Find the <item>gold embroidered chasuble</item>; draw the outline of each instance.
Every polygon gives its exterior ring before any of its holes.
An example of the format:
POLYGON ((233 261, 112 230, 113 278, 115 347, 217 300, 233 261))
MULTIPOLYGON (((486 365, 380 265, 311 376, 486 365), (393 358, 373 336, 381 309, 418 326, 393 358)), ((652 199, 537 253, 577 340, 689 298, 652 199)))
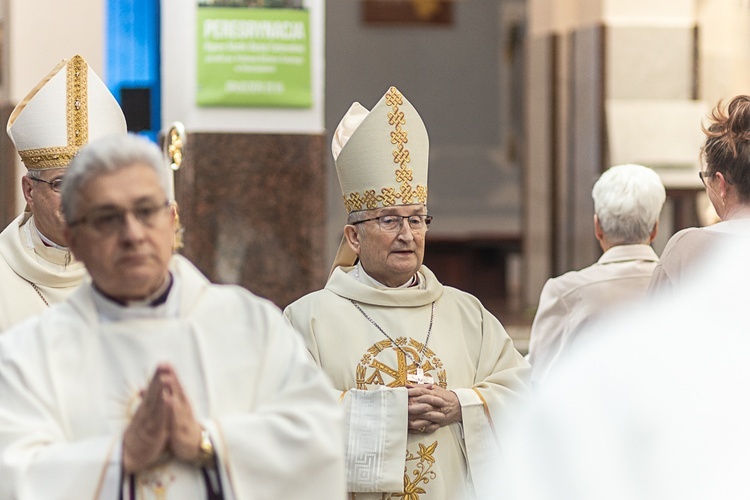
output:
MULTIPOLYGON (((113 321, 103 311, 90 284, 85 282, 70 298, 31 321, 24 322, 0 336, 0 498, 16 498, 20 500, 117 498, 120 477, 119 448, 124 430, 140 402, 139 391, 146 387, 158 363, 167 362, 174 366, 197 419, 208 430, 216 450, 225 498, 301 498, 326 500, 344 497, 342 444, 339 429, 341 415, 329 386, 300 341, 276 307, 238 287, 212 285, 185 259, 176 255, 172 260, 173 287, 164 306, 178 312, 165 317, 133 316, 113 321)), ((206 499, 201 469, 166 457, 165 462, 136 475, 136 499, 206 499)))
POLYGON ((358 499, 407 498, 411 500, 489 498, 497 450, 493 427, 499 425, 508 407, 527 391, 529 368, 498 320, 487 311, 474 296, 440 284, 426 266, 419 271, 425 278, 425 288, 386 289, 368 286, 348 274, 353 268, 339 268, 334 271, 325 288, 304 297, 287 307, 284 314, 304 337, 309 351, 330 378, 345 410, 346 418, 348 488, 358 499), (416 365, 409 356, 419 360, 426 374, 432 376, 436 383, 456 393, 462 406, 463 424, 453 423, 431 434, 407 433, 407 396, 405 387, 407 375, 416 373, 416 365), (357 310, 350 300, 355 301, 401 348, 397 347, 357 310), (435 305, 433 327, 428 345, 424 348, 433 301, 435 305))
POLYGON ((34 225, 34 217, 29 213, 23 213, 12 222, 0 233, 0 332, 28 317, 42 313, 48 307, 44 300, 51 304, 63 301, 81 284, 86 274, 85 268, 82 263, 75 261, 69 251, 47 246, 41 240, 34 225), (40 291, 38 293, 30 283, 34 283, 40 291))

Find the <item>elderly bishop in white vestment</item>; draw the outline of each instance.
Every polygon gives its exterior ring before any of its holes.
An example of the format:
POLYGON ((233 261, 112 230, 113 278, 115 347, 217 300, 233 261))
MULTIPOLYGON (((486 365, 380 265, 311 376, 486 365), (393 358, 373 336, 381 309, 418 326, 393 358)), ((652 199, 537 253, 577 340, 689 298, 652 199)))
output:
POLYGON ((285 315, 303 336, 315 360, 330 377, 345 410, 347 443, 347 483, 351 499, 485 499, 493 497, 492 481, 497 460, 496 428, 528 387, 529 368, 498 320, 472 295, 441 284, 428 268, 420 264, 426 226, 432 218, 426 215, 428 142, 426 130, 417 112, 396 88, 392 87, 370 112, 355 102, 336 130, 332 147, 350 221, 345 230, 355 243, 339 250, 338 261, 324 289, 305 296, 286 308, 285 315), (436 403, 435 414, 454 404, 458 418, 413 424, 419 417, 409 414, 417 405, 414 390, 449 398, 444 403, 436 403), (385 284, 395 273, 404 281, 385 284), (355 234, 365 223, 370 225, 365 232, 355 234), (359 262, 349 257, 358 252, 359 262))
POLYGON ((69 59, 63 60, 31 90, 12 112, 7 124, 7 132, 28 171, 21 181, 28 208, 13 220, 0 234, 0 332, 29 317, 40 313, 52 304, 63 301, 83 282, 86 272, 82 263, 76 261, 61 239, 63 222, 59 207, 60 195, 52 183, 63 178, 69 163, 78 150, 89 141, 108 135, 127 133, 125 118, 117 102, 100 78, 79 54, 69 59))

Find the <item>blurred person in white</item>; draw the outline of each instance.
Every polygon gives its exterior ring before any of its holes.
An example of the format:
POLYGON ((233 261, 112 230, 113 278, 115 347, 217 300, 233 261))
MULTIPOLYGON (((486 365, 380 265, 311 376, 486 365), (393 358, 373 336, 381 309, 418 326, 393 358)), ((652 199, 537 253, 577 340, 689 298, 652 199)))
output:
POLYGON ((705 187, 707 195, 721 221, 710 226, 699 228, 692 227, 680 231, 671 237, 662 253, 659 265, 655 269, 649 287, 650 293, 659 289, 673 289, 680 281, 683 274, 700 260, 712 258, 712 249, 720 242, 750 235, 750 95, 737 95, 725 107, 721 101, 712 111, 708 127, 702 126, 707 139, 701 149, 702 170, 699 175, 705 187))
POLYGON ((175 206, 169 198, 170 173, 157 146, 144 139, 126 135, 100 139, 83 148, 69 166, 62 192, 65 236, 71 250, 85 265, 91 277, 65 301, 5 332, 0 341, 0 497, 23 500, 120 498, 172 500, 207 499, 337 499, 345 496, 341 415, 327 381, 277 307, 240 287, 211 284, 187 259, 174 254, 175 206))
MULTIPOLYGON (((81 56, 77 55, 70 59, 61 61, 48 75, 44 77, 16 107, 8 120, 7 131, 28 172, 20 181, 27 208, 0 233, 0 332, 28 317, 40 313, 52 304, 64 300, 84 280, 85 272, 84 265, 74 259, 63 239, 64 224, 60 204, 60 190, 69 163, 81 147, 91 140, 113 134, 127 134, 125 118, 118 104, 104 84, 81 56)), ((14 170, 14 164, 5 167, 14 170)))
POLYGON ((622 311, 618 318, 603 324, 594 322, 583 333, 575 347, 557 365, 554 377, 538 389, 532 402, 504 434, 505 453, 498 466, 498 499, 529 500, 679 500, 750 499, 750 399, 746 393, 750 374, 750 314, 746 292, 750 277, 750 238, 738 238, 717 247, 711 260, 694 268, 672 294, 660 294, 622 311))
POLYGON ((665 189, 658 175, 651 169, 640 165, 626 164, 612 167, 602 174, 593 187, 592 194, 594 202, 594 233, 604 254, 595 264, 548 280, 542 291, 537 312, 532 325, 528 358, 532 366, 532 380, 535 385, 544 383, 557 360, 574 340, 578 332, 594 319, 608 315, 628 302, 642 298, 646 293, 652 273, 659 259, 650 245, 657 233, 659 216, 666 198, 665 189))

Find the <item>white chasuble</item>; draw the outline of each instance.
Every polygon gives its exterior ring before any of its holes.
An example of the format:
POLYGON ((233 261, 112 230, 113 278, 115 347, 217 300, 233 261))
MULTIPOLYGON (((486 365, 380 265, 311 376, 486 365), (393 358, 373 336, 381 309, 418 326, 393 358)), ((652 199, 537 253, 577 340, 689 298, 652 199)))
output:
POLYGON ((498 447, 493 427, 499 424, 510 405, 518 401, 528 389, 529 366, 517 351, 500 323, 473 296, 440 284, 429 269, 421 267, 425 287, 386 289, 363 284, 348 273, 352 268, 336 268, 324 289, 307 295, 286 308, 285 315, 304 336, 309 352, 330 378, 344 407, 346 418, 348 490, 358 499, 407 498, 411 500, 490 498, 493 471, 498 447), (434 383, 457 393, 462 409, 463 422, 445 426, 430 434, 407 432, 407 376, 418 373, 415 359, 434 383), (433 301, 435 305, 432 332, 427 340, 433 301), (388 336, 375 327, 373 320, 388 336), (369 319, 352 302, 356 302, 369 319))
MULTIPOLYGON (((38 318, 22 323, 0 337, 0 497, 24 500, 57 499, 96 499, 120 491, 119 462, 122 436, 158 363, 172 363, 190 402, 196 419, 208 430, 217 454, 219 474, 226 499, 307 498, 324 500, 344 497, 343 448, 340 429, 341 414, 323 376, 311 360, 303 345, 275 306, 238 287, 211 285, 191 264, 177 255, 172 261, 174 283, 167 302, 179 300, 176 317, 103 320, 90 284, 83 284, 68 301, 58 304, 38 318)), ((134 492, 137 499, 206 499, 206 490, 201 468, 165 457, 161 463, 133 477, 134 492)), ((131 483, 128 476, 123 481, 127 493, 131 483)))
POLYGON ((0 233, 0 333, 26 318, 42 313, 51 304, 63 301, 83 282, 86 272, 82 263, 73 260, 72 254, 67 250, 46 246, 38 235, 33 218, 28 212, 19 216, 0 233))

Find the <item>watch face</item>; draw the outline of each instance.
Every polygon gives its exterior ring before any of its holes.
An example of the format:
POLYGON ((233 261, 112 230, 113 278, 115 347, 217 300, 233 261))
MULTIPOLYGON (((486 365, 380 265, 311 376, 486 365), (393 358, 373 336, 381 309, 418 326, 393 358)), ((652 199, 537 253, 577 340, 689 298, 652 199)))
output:
POLYGON ((206 439, 204 438, 201 442, 200 446, 202 451, 209 453, 213 453, 213 448, 210 439, 206 439))
POLYGON ((203 466, 208 464, 212 462, 214 458, 214 449, 210 437, 209 433, 204 429, 201 434, 201 440, 199 448, 200 449, 199 458, 198 456, 199 465, 203 466))

